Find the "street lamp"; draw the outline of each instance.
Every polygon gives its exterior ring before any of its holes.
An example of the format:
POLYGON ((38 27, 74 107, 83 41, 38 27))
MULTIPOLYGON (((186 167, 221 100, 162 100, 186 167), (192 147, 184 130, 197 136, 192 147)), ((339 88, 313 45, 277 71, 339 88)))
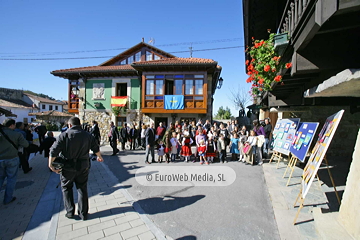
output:
POLYGON ((74 95, 75 94, 77 97, 79 93, 79 91, 78 87, 73 87, 72 91, 74 95))
POLYGON ((222 86, 223 82, 223 78, 221 76, 218 80, 218 84, 217 89, 220 89, 222 86))

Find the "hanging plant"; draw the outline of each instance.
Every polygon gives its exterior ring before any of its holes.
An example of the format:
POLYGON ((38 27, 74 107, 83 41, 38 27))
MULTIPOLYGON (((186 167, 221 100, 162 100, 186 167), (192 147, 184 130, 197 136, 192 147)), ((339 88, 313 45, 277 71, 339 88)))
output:
POLYGON ((253 46, 246 48, 246 52, 250 55, 252 61, 246 60, 247 70, 247 74, 250 77, 245 81, 248 83, 252 83, 250 94, 254 98, 259 95, 263 92, 272 90, 271 85, 275 82, 282 82, 282 76, 278 73, 284 68, 290 68, 292 65, 292 63, 280 64, 281 57, 275 52, 274 45, 274 38, 275 34, 271 33, 268 40, 255 40, 253 37, 252 40, 253 46))
POLYGON ((123 108, 117 106, 112 108, 112 112, 113 112, 115 116, 117 116, 121 113, 122 109, 123 108))

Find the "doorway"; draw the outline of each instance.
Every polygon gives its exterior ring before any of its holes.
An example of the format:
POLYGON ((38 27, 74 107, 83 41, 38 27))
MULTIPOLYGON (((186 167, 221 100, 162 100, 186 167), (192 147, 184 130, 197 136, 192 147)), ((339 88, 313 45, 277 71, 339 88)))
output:
POLYGON ((158 127, 160 122, 162 122, 164 127, 166 127, 167 129, 168 125, 168 118, 155 117, 155 129, 158 127))

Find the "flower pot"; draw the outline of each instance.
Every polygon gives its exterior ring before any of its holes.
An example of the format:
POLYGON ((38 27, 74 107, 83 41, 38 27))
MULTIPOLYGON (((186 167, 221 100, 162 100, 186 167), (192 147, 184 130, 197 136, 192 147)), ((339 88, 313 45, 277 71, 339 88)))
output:
POLYGON ((274 36, 274 47, 276 52, 280 55, 282 55, 284 52, 287 46, 289 41, 288 40, 288 34, 286 33, 281 33, 283 34, 278 34, 274 36))

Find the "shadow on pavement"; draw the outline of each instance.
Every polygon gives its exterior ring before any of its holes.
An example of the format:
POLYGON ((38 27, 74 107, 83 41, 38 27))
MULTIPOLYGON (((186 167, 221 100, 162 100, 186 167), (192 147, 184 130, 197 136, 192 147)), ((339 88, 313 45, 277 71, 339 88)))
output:
POLYGON ((189 236, 185 236, 178 238, 175 239, 177 240, 196 240, 197 238, 196 237, 192 235, 187 235, 189 236))

